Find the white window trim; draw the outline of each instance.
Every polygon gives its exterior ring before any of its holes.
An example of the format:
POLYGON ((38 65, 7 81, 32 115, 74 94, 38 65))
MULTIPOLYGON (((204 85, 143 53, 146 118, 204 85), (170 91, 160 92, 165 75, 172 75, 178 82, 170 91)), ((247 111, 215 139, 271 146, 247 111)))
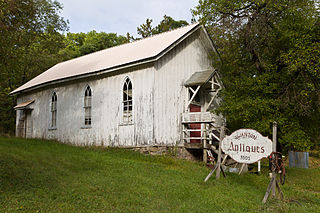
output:
POLYGON ((134 125, 134 86, 132 81, 132 77, 130 76, 126 76, 122 82, 121 87, 120 109, 121 113, 119 114, 121 115, 120 120, 120 126, 125 126, 134 125), (131 117, 132 117, 131 121, 125 121, 124 116, 124 107, 123 92, 124 92, 123 88, 127 80, 128 79, 129 79, 131 83, 132 89, 132 104, 131 117))
POLYGON ((49 121, 49 125, 48 130, 57 130, 58 116, 57 117, 58 113, 58 103, 57 99, 58 101, 57 93, 56 91, 52 91, 50 95, 49 102, 49 114, 50 112, 49 119, 50 117, 49 121), (55 121, 55 125, 54 127, 52 122, 53 120, 53 116, 52 118, 53 114, 52 107, 53 101, 52 103, 52 98, 55 93, 56 97, 56 107, 55 112, 56 112, 55 116, 56 116, 55 121))
POLYGON ((93 118, 92 114, 93 110, 92 112, 93 106, 93 94, 92 87, 87 84, 84 88, 84 90, 82 92, 83 95, 82 96, 83 109, 82 113, 83 117, 81 116, 82 117, 81 124, 82 122, 81 129, 91 129, 92 127, 92 116, 93 118), (86 108, 88 108, 85 104, 86 98, 85 94, 88 87, 90 88, 91 92, 91 104, 90 109, 91 107, 91 113, 90 117, 91 121, 90 124, 86 124, 85 122, 86 116, 86 108))

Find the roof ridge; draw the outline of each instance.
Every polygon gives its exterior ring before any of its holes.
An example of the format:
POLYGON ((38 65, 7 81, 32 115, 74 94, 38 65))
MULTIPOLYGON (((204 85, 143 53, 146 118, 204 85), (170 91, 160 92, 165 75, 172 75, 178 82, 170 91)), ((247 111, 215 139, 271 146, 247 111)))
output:
POLYGON ((169 33, 174 31, 183 29, 190 26, 195 25, 193 26, 199 25, 199 22, 195 22, 195 23, 187 25, 174 29, 168 30, 170 31, 160 32, 162 33, 152 35, 148 37, 138 39, 131 42, 125 43, 118 45, 110 47, 100 50, 84 55, 76 57, 76 58, 69 59, 65 61, 60 62, 55 65, 54 66, 65 63, 66 62, 72 61, 77 59, 82 58, 86 56, 88 56, 95 53, 102 52, 108 50, 112 50, 112 49, 127 45, 136 43, 142 41, 143 41, 159 36, 169 33))
POLYGON ((171 31, 179 30, 184 28, 189 27, 193 25, 195 26, 199 24, 199 22, 196 22, 196 23, 185 25, 181 27, 173 29, 171 29, 167 31, 156 34, 154 34, 150 36, 143 38, 142 38, 138 40, 132 41, 134 42, 147 39, 150 38, 151 38, 162 35, 168 33, 173 32, 171 31))
POLYGON ((70 79, 73 77, 95 73, 104 70, 109 70, 112 68, 118 68, 126 64, 131 66, 132 64, 144 61, 155 59, 156 56, 171 48, 173 44, 176 45, 183 39, 195 30, 199 28, 200 23, 195 23, 174 29, 145 38, 140 39, 132 42, 123 44, 108 48, 85 55, 58 63, 21 86, 14 90, 9 94, 13 94, 38 86, 44 85, 49 82, 57 81, 63 79, 70 79))
MULTIPOLYGON (((163 32, 156 34, 154 34, 150 36, 143 38, 138 39, 131 42, 125 43, 118 45, 114 46, 101 50, 99 51, 101 51, 105 50, 110 49, 121 46, 135 43, 141 41, 142 41, 153 38, 158 36, 163 35, 167 33, 169 33, 173 31, 180 30, 184 28, 189 27, 193 25, 195 26, 200 24, 198 23, 200 22, 196 22, 196 23, 186 25, 178 28, 172 29, 168 31, 163 32)), ((97 52, 99 52, 98 50, 97 52)))

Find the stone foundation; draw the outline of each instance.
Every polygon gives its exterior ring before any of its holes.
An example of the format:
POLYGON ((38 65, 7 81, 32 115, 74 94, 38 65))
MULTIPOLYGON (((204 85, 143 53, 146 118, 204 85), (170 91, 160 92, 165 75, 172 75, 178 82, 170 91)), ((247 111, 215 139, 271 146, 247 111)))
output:
POLYGON ((185 147, 179 146, 147 146, 143 147, 138 147, 130 148, 143 154, 158 155, 167 155, 179 158, 180 159, 185 159, 193 161, 197 161, 201 160, 199 159, 190 153, 185 147))

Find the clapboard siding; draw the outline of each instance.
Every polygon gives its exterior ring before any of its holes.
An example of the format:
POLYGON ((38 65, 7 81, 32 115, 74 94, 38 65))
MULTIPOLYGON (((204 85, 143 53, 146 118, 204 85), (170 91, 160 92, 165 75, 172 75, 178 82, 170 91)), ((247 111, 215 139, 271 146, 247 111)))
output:
MULTIPOLYGON (((144 144, 151 144, 153 140, 153 97, 152 93, 154 68, 150 67, 126 72, 122 74, 91 81, 74 83, 73 84, 50 88, 30 95, 24 96, 18 98, 18 104, 26 100, 35 100, 32 113, 33 127, 32 137, 48 139, 56 139, 63 142, 67 142, 78 145, 93 145, 116 146, 132 146, 144 144), (130 78, 133 84, 133 103, 134 123, 131 125, 122 125, 122 113, 122 90, 124 81, 126 77, 130 78), (87 85, 91 86, 92 92, 92 124, 91 128, 84 128, 84 92, 87 85), (57 109, 57 129, 50 131, 50 105, 51 95, 54 90, 58 96, 57 109)), ((19 116, 17 112, 17 121, 19 116)))
POLYGON ((208 58, 208 54, 199 37, 199 33, 195 33, 180 44, 157 62, 155 65, 156 70, 154 87, 155 97, 154 111, 155 141, 159 144, 175 144, 181 142, 181 113, 184 112, 187 98, 187 89, 184 85, 184 83, 193 73, 210 69, 210 62, 208 58))

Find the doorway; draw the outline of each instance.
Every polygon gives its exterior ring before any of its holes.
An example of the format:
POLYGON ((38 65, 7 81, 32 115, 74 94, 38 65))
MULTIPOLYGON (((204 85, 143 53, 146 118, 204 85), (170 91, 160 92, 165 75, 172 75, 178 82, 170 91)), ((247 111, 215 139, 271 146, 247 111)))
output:
MULTIPOLYGON (((190 136, 192 138, 201 138, 201 123, 190 123, 189 126, 190 131, 191 129, 190 136)), ((190 104, 190 109, 189 107, 190 112, 201 112, 201 106, 197 104, 190 104)), ((190 143, 201 143, 201 139, 190 139, 190 143)))
POLYGON ((17 131, 16 136, 18 137, 27 138, 31 138, 32 136, 33 125, 32 116, 31 117, 32 110, 24 109, 25 110, 20 110, 19 109, 20 113, 17 126, 17 131))

